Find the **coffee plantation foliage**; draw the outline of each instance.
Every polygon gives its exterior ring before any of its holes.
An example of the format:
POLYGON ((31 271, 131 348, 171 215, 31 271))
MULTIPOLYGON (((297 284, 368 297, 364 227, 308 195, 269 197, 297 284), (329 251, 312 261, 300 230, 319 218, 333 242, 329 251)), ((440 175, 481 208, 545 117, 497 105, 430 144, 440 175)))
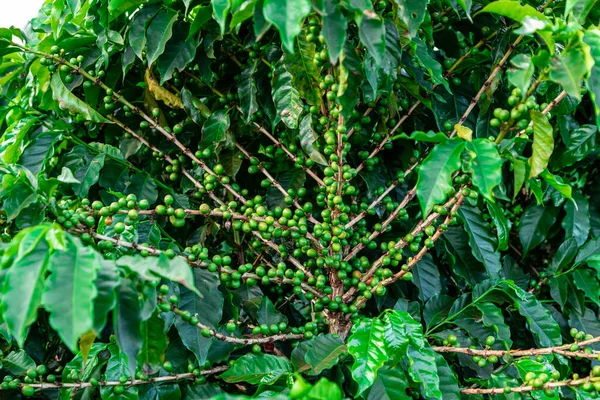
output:
POLYGON ((593 0, 532 1, 314 0, 48 0, 27 28, 0 28, 1 324, 1 393, 3 398, 92 399, 323 399, 596 398, 600 390, 600 165, 598 158, 600 115, 600 4, 593 0))

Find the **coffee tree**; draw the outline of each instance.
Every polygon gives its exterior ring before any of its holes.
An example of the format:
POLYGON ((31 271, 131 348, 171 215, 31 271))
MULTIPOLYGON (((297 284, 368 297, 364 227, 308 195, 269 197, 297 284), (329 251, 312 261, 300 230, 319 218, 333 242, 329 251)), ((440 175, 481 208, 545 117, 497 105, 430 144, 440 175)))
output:
POLYGON ((201 399, 216 398, 371 399, 548 398, 595 399, 600 391, 600 201, 598 149, 600 116, 600 9, 594 0, 536 1, 340 0, 48 0, 26 29, 0 28, 1 308, 1 392, 10 398, 34 396, 55 399, 201 399))

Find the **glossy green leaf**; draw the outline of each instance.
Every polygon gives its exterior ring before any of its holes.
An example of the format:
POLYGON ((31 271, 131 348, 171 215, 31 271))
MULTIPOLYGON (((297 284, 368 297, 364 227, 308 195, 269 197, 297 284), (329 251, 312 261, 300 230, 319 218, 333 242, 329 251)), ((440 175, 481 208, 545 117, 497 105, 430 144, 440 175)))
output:
POLYGON ((495 225, 498 244, 497 250, 504 251, 508 249, 509 236, 511 228, 511 223, 506 217, 502 208, 496 203, 486 202, 487 208, 490 215, 495 225))
POLYGON ((556 167, 561 168, 566 166, 570 166, 590 155, 595 149, 598 136, 598 130, 596 126, 590 125, 583 125, 571 132, 570 132, 568 145, 566 147, 566 151, 562 151, 558 156, 556 167))
POLYGON ((197 43, 186 39, 186 34, 183 23, 179 23, 173 30, 173 35, 166 44, 164 52, 158 57, 157 66, 158 71, 160 74, 160 83, 162 85, 172 77, 175 71, 182 71, 195 57, 197 43))
POLYGON ((600 285, 598 281, 592 272, 588 270, 576 269, 573 273, 573 282, 577 288, 585 293, 585 296, 597 305, 600 305, 600 285))
POLYGON ((325 14, 323 18, 322 30, 321 32, 324 37, 328 47, 329 59, 332 64, 336 66, 344 46, 344 42, 346 41, 348 23, 345 16, 342 13, 339 0, 325 0, 325 14))
POLYGON ((100 177, 100 172, 104 166, 105 158, 106 158, 104 153, 102 153, 93 158, 89 164, 81 167, 75 172, 74 177, 78 183, 73 183, 74 190, 76 194, 82 197, 87 197, 90 188, 96 183, 97 183, 100 177))
POLYGON ((3 357, 2 362, 3 369, 5 369, 15 376, 20 376, 25 375, 28 370, 36 367, 36 363, 24 350, 20 349, 18 350, 12 351, 3 357))
POLYGON ((540 112, 531 109, 530 114, 533 124, 534 136, 532 150, 532 154, 528 161, 531 168, 529 178, 535 177, 545 170, 553 150, 554 146, 553 130, 546 116, 540 112))
POLYGON ((128 34, 129 43, 134 52, 139 59, 143 59, 142 53, 146 43, 146 29, 149 24, 158 11, 158 7, 153 5, 141 9, 134 15, 131 27, 128 34))
POLYGON ((418 171, 417 194, 423 215, 428 215, 435 205, 443 202, 447 199, 447 194, 452 187, 452 174, 459 169, 461 164, 460 155, 464 148, 464 142, 461 140, 450 140, 436 146, 425 159, 418 171))
POLYGON ((438 353, 434 353, 437 369, 437 374, 439 378, 440 391, 443 393, 443 398, 450 400, 460 400, 461 396, 459 384, 457 376, 455 372, 451 368, 448 363, 442 355, 438 353))
POLYGON ((116 289, 119 285, 119 273, 113 260, 102 260, 102 267, 97 271, 96 286, 97 295, 94 301, 93 307, 94 313, 94 322, 93 326, 96 333, 100 333, 104 327, 107 321, 108 313, 115 307, 117 298, 116 293, 116 289))
POLYGON ((584 76, 588 71, 584 53, 577 49, 568 49, 552 60, 549 76, 551 80, 561 85, 568 94, 578 100, 581 98, 580 91, 581 82, 584 76))
POLYGON ((366 47, 369 53, 375 61, 375 65, 379 65, 381 63, 385 50, 386 43, 385 38, 385 25, 381 17, 372 11, 364 11, 360 24, 359 33, 359 37, 361 41, 366 47))
POLYGON ((548 170, 545 170, 540 173, 540 177, 559 192, 562 196, 568 199, 572 199, 572 189, 570 185, 564 182, 564 180, 559 176, 551 174, 548 170))
POLYGON ((298 129, 298 120, 302 111, 302 107, 299 93, 292 83, 293 77, 287 70, 283 64, 279 63, 273 73, 272 88, 272 96, 277 112, 277 121, 282 120, 287 127, 291 129, 298 129))
POLYGON ((240 107, 244 116, 246 123, 249 123, 252 116, 259 108, 257 97, 257 92, 256 81, 254 77, 257 67, 257 62, 252 62, 242 72, 238 90, 238 94, 240 99, 240 107))
POLYGON ((74 114, 78 114, 82 116, 87 120, 102 123, 112 123, 95 110, 72 93, 64 84, 59 74, 54 74, 51 80, 52 98, 58 102, 61 108, 65 109, 74 114))
POLYGON ((574 263, 577 265, 588 260, 593 256, 600 254, 600 237, 596 237, 591 239, 580 248, 575 259, 574 263))
POLYGON ((443 295, 438 295, 431 298, 426 302, 423 311, 423 319, 427 327, 434 325, 441 321, 448 316, 448 313, 454 301, 452 297, 441 294, 443 295))
POLYGON ((478 208, 468 205, 463 205, 459 210, 459 215, 463 218, 465 229, 469 235, 469 241, 474 257, 484 265, 489 277, 496 277, 501 269, 500 256, 499 252, 496 250, 497 244, 494 237, 489 230, 488 225, 483 218, 481 212, 478 208))
POLYGON ((122 353, 119 357, 119 368, 128 370, 127 375, 133 375, 135 371, 137 357, 142 345, 142 340, 140 330, 141 320, 142 322, 141 313, 142 311, 138 292, 134 286, 132 281, 128 279, 122 279, 117 294, 117 301, 115 309, 113 313, 114 327, 117 342, 122 353))
POLYGON ((264 0, 263 11, 265 19, 274 25, 278 29, 284 47, 290 52, 294 53, 294 41, 296 37, 301 31, 301 27, 303 19, 311 10, 309 2, 305 0, 264 0))
POLYGON ((352 332, 347 341, 348 351, 354 359, 351 369, 353 379, 358 385, 358 394, 362 393, 373 384, 377 376, 377 372, 387 360, 388 356, 386 353, 384 339, 384 324, 378 319, 372 319, 369 321, 363 321, 353 327, 352 332))
POLYGON ((408 379, 405 372, 401 368, 384 366, 378 372, 377 378, 369 390, 366 399, 369 400, 385 400, 408 399, 407 391, 409 384, 408 379))
POLYGON ((300 143, 302 148, 307 155, 311 159, 317 163, 323 165, 328 165, 326 160, 323 154, 319 151, 317 141, 318 138, 312 127, 312 119, 311 115, 307 114, 301 118, 299 127, 300 143))
POLYGON ((442 284, 439 271, 438 266, 434 261, 430 253, 426 253, 414 267, 412 270, 413 278, 412 282, 417 286, 419 293, 419 298, 424 301, 441 293, 442 289, 442 284))
POLYGON ((199 6, 196 10, 196 16, 190 27, 189 33, 186 40, 191 40, 200 29, 211 19, 212 15, 212 6, 199 6))
POLYGON ((233 139, 229 134, 228 131, 230 127, 230 117, 225 110, 220 110, 210 115, 202 127, 202 139, 199 145, 201 149, 209 148, 214 152, 219 152, 224 148, 232 148, 234 144, 233 139))
POLYGON ((51 257, 49 270, 50 274, 43 295, 43 303, 46 310, 50 313, 49 322, 70 350, 75 353, 78 348, 78 341, 81 336, 93 328, 94 316, 94 300, 98 294, 95 283, 98 270, 102 267, 100 256, 90 247, 84 247, 79 241, 69 237, 66 250, 54 252, 51 257))
POLYGON ((143 342, 138 358, 138 365, 141 365, 145 369, 156 372, 165 360, 165 354, 168 343, 168 339, 164 331, 164 321, 155 313, 147 320, 142 322, 140 331, 143 342))
POLYGON ((596 119, 596 125, 600 127, 600 29, 590 29, 585 32, 582 40, 590 48, 589 55, 594 59, 594 64, 586 81, 586 86, 589 90, 590 96, 594 104, 596 119))
MULTIPOLYGON (((416 36, 413 40, 416 46, 415 54, 420 64, 426 69, 430 76, 433 83, 444 86, 448 93, 452 93, 448 83, 443 74, 443 69, 441 64, 431 56, 431 50, 427 47, 426 43, 416 36)), ((414 3, 411 1, 407 1, 407 3, 414 3)))
MULTIPOLYGON (((107 346, 110 353, 110 358, 108 361, 105 372, 107 380, 118 381, 122 376, 131 377, 134 372, 129 369, 127 356, 117 344, 111 344, 107 346)), ((130 386, 122 393, 118 395, 120 399, 130 400, 134 400, 138 399, 138 386, 130 386)), ((100 392, 103 400, 114 398, 113 388, 106 386, 101 388, 100 392)))
POLYGON ((519 238, 523 246, 523 253, 525 255, 534 248, 544 241, 555 222, 558 214, 558 209, 549 205, 541 206, 534 204, 526 209, 521 218, 519 229, 519 238))
POLYGON ((435 354, 427 344, 425 347, 415 347, 411 345, 408 348, 408 352, 405 361, 407 371, 412 380, 419 384, 420 391, 423 397, 428 398, 434 398, 438 399, 443 397, 440 387, 440 380, 437 369, 433 369, 432 366, 436 365, 435 354))
POLYGON ((152 66, 155 61, 162 55, 165 50, 166 45, 173 33, 173 26, 178 16, 176 12, 169 10, 161 10, 152 20, 149 24, 146 32, 147 58, 148 66, 152 66))
POLYGON ((561 224, 565 232, 566 238, 573 237, 579 246, 583 245, 588 238, 590 227, 590 223, 589 204, 587 198, 579 191, 574 191, 573 200, 565 203, 564 207, 566 214, 561 224))
POLYGON ((530 5, 521 5, 519 1, 511 0, 498 0, 487 5, 477 13, 487 12, 497 14, 522 22, 528 17, 537 19, 540 21, 549 22, 549 19, 530 5))
POLYGON ((50 254, 49 247, 44 238, 49 228, 45 224, 22 232, 16 240, 21 240, 13 245, 19 250, 4 278, 2 293, 2 316, 11 334, 21 348, 25 344, 26 330, 36 319, 38 309, 41 304, 44 287, 45 274, 50 265, 50 254))
POLYGON ((414 131, 409 135, 402 133, 394 136, 389 140, 393 141, 399 139, 416 140, 414 141, 423 142, 440 143, 448 141, 448 136, 442 132, 438 132, 430 131, 426 132, 420 131, 414 131))
POLYGON ((232 2, 231 0, 211 0, 211 4, 213 9, 213 13, 214 19, 219 23, 220 31, 221 35, 223 35, 225 31, 227 18, 231 10, 231 6, 232 2))
POLYGON ((476 307, 481 313, 481 322, 487 327, 492 328, 498 341, 504 345, 504 349, 508 350, 512 347, 512 343, 510 328, 507 324, 503 315, 501 308, 490 302, 477 302, 476 307))
POLYGON ((528 55, 524 54, 518 54, 511 59, 512 68, 509 68, 507 72, 507 76, 510 83, 514 86, 520 89, 522 93, 527 93, 528 89, 529 89, 534 72, 534 65, 528 55))
POLYGON ((563 275, 558 275, 560 276, 555 276, 549 279, 548 283, 550 290, 551 297, 559 304, 561 308, 564 307, 567 302, 569 293, 569 287, 568 278, 563 275))
POLYGON ((304 359, 311 368, 311 373, 317 375, 323 371, 329 369, 338 364, 341 356, 345 355, 348 351, 347 347, 338 336, 336 336, 329 334, 321 334, 307 342, 308 348, 304 357, 304 359))
POLYGON ((123 13, 129 10, 134 9, 139 6, 145 2, 144 0, 110 0, 108 4, 108 10, 112 17, 112 18, 116 18, 123 13))
POLYGON ((234 362, 230 369, 221 375, 220 378, 227 382, 231 383, 246 382, 250 384, 258 384, 264 378, 270 376, 287 374, 292 372, 291 363, 284 357, 276 356, 268 354, 253 354, 249 353, 241 357, 234 362))
POLYGON ((473 171, 473 184, 486 199, 494 202, 493 189, 501 183, 502 179, 502 160, 495 145, 487 139, 476 139, 466 144, 466 149, 474 153, 475 157, 472 160, 471 166, 473 171))
POLYGON ((297 48, 293 54, 287 54, 284 59, 285 69, 291 74, 294 88, 297 89, 301 97, 305 99, 308 104, 320 107, 322 100, 322 92, 319 87, 319 83, 321 78, 319 69, 314 62, 316 54, 316 45, 312 42, 307 42, 305 34, 301 34, 296 38, 297 48))
POLYGON ((423 22, 424 21, 427 9, 427 0, 395 0, 395 2, 398 6, 398 15, 400 18, 408 28, 409 39, 415 37, 418 29, 423 22))

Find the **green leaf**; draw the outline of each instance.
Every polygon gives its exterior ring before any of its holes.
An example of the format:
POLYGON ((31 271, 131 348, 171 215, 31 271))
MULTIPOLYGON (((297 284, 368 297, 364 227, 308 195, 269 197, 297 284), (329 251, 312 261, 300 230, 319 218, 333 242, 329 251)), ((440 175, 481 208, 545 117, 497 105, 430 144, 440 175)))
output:
MULTIPOLYGON (((448 93, 452 93, 447 80, 444 78, 442 65, 431 56, 432 50, 428 49, 426 43, 417 36, 413 40, 416 46, 415 54, 420 64, 426 69, 430 76, 433 83, 444 86, 448 93)), ((468 129, 467 127, 463 127, 463 129, 468 129)))
POLYGON ((579 100, 581 99, 580 89, 581 81, 586 73, 588 73, 588 69, 584 54, 578 49, 572 48, 560 53, 557 57, 553 58, 550 69, 549 78, 553 81, 561 85, 569 95, 579 100))
POLYGON ((597 0, 567 0, 565 5, 564 18, 567 19, 568 15, 572 13, 575 16, 579 23, 583 24, 585 21, 589 13, 593 8, 597 0))
POLYGON ((399 139, 416 140, 414 141, 423 142, 440 143, 448 141, 448 138, 446 134, 442 132, 438 132, 430 131, 426 132, 420 131, 414 131, 409 135, 403 133, 396 135, 389 140, 393 141, 399 139))
POLYGON ((582 40, 589 48, 590 57, 594 60, 594 65, 591 69, 589 76, 586 81, 586 85, 589 90, 590 96, 594 104, 596 119, 596 124, 600 127, 600 29, 587 29, 584 34, 582 40))
POLYGON ((98 270, 102 268, 100 256, 90 247, 84 247, 78 240, 68 237, 66 250, 54 252, 51 257, 49 269, 50 273, 43 295, 43 303, 45 308, 50 314, 49 321, 51 326, 58 334, 66 345, 73 353, 77 352, 79 338, 93 328, 94 318, 94 300, 98 294, 95 283, 98 270))
POLYGON ((230 118, 225 110, 218 110, 207 119, 202 128, 202 139, 199 145, 200 149, 209 148, 214 152, 220 152, 223 147, 228 148, 233 148, 233 138, 228 133, 230 125, 230 118))
POLYGON ((65 109, 74 114, 78 114, 82 116, 87 120, 102 123, 111 123, 111 122, 95 110, 72 93, 64 84, 61 79, 60 74, 54 74, 51 80, 50 86, 52 90, 52 98, 58 102, 60 107, 65 109))
POLYGON ((373 58, 378 66, 382 61, 386 46, 385 25, 383 19, 376 13, 370 10, 365 10, 360 23, 359 34, 360 41, 365 45, 369 53, 373 58))
POLYGON ((144 370, 157 371, 165 360, 165 354, 168 344, 168 339, 164 331, 163 331, 165 323, 155 312, 149 319, 141 323, 141 335, 143 342, 138 358, 138 363, 144 370))
POLYGON ((561 152, 555 166, 557 168, 561 168, 566 166, 570 166, 583 159, 596 149, 597 133, 598 130, 596 126, 590 125, 583 125, 569 133, 569 142, 565 151, 561 152))
POLYGON ((400 18, 408 28, 408 34, 409 38, 415 37, 420 26, 424 21, 427 10, 427 0, 394 0, 398 6, 398 14, 400 18))
POLYGON ((141 60, 143 59, 143 50, 146 44, 146 30, 153 17, 155 16, 159 9, 157 5, 150 5, 143 8, 134 15, 128 35, 129 43, 137 57, 141 60))
POLYGON ((139 263, 148 263, 148 270, 154 274, 164 279, 181 284, 201 297, 204 297, 196 288, 194 285, 194 277, 192 267, 182 259, 178 257, 176 258, 170 259, 162 252, 159 257, 150 259, 139 258, 139 263))
POLYGON ((514 86, 520 89, 522 93, 527 93, 530 86, 534 71, 534 65, 531 60, 531 57, 525 54, 518 54, 511 59, 512 68, 509 68, 507 72, 507 76, 510 83, 514 86))
POLYGON ((307 42, 306 35, 302 34, 296 38, 297 45, 297 51, 292 54, 287 54, 284 59, 285 69, 292 75, 293 83, 293 87, 298 90, 301 97, 309 104, 319 107, 322 103, 322 92, 319 87, 319 83, 321 78, 319 69, 314 61, 316 54, 316 45, 312 42, 307 42))
POLYGON ((223 151, 219 156, 219 160, 222 165, 224 169, 225 173, 233 179, 235 178, 240 169, 242 164, 242 160, 238 156, 239 152, 231 151, 223 151))
POLYGON ((511 0, 498 0, 487 5, 475 14, 476 15, 483 12, 495 13, 510 18, 519 22, 523 22, 528 17, 534 18, 544 22, 549 22, 548 18, 533 7, 527 4, 522 6, 519 1, 511 0))
MULTIPOLYGON (((196 315, 201 323, 213 328, 218 324, 222 317, 224 299, 222 293, 218 290, 219 280, 217 274, 198 268, 194 270, 195 284, 199 292, 205 294, 210 294, 201 298, 196 295, 192 291, 182 288, 180 294, 180 301, 178 307, 183 311, 188 311, 192 315, 196 315)), ((209 348, 214 339, 205 337, 201 335, 201 331, 197 326, 193 326, 180 318, 176 318, 175 325, 184 345, 193 353, 200 364, 204 363, 207 358, 209 348)))
POLYGON ((294 41, 296 37, 301 31, 302 20, 308 15, 311 10, 309 2, 305 0, 264 0, 263 11, 265 19, 276 27, 280 34, 284 46, 289 52, 294 53, 294 41))
POLYGON ((97 272, 96 284, 97 294, 93 304, 94 316, 94 329, 99 335, 106 323, 108 313, 116 306, 116 289, 119 285, 119 276, 117 268, 113 260, 102 260, 102 266, 97 272))
POLYGON ((252 62, 241 72, 238 91, 240 102, 240 107, 245 118, 245 122, 249 123, 252 116, 259 108, 257 97, 257 90, 256 81, 254 77, 257 67, 257 62, 252 62))
POLYGON ((448 313, 455 299, 446 295, 438 295, 429 299, 425 304, 423 311, 423 319, 425 323, 426 327, 432 326, 438 323, 448 316, 448 313))
POLYGON ((362 321, 352 328, 352 333, 347 341, 348 351, 354 358, 354 362, 351 369, 353 379, 358 383, 358 387, 357 396, 363 392, 373 384, 377 376, 377 372, 388 359, 385 348, 384 337, 384 324, 378 319, 373 319, 366 321, 362 321))
POLYGON ((523 255, 525 256, 530 251, 544 241, 551 227, 553 226, 558 214, 558 209, 550 205, 544 206, 533 204, 526 209, 521 218, 519 229, 519 238, 523 246, 523 255))
POLYGON ((460 140, 449 140, 434 147, 433 149, 425 159, 418 171, 417 193, 423 216, 428 215, 435 205, 443 202, 447 199, 447 194, 452 188, 452 174, 460 168, 461 162, 460 156, 464 148, 464 141, 460 140))
POLYGON ((259 324, 264 324, 268 325, 277 324, 281 322, 288 322, 287 318, 282 313, 277 310, 271 300, 267 296, 263 297, 260 305, 257 311, 256 318, 259 324))
MULTIPOLYGON (((116 343, 114 344, 109 344, 108 349, 110 352, 110 358, 108 361, 105 373, 107 380, 118 381, 123 376, 133 378, 135 371, 130 371, 130 364, 128 367, 128 357, 119 347, 116 343)), ((119 394, 119 399, 130 400, 138 400, 138 387, 134 385, 131 386, 126 386, 126 390, 123 393, 119 394)), ((104 386, 100 388, 101 395, 103 400, 108 400, 114 398, 113 388, 109 386, 104 386)))
POLYGON ((573 237, 578 245, 581 246, 585 243, 588 237, 590 229, 590 221, 589 204, 586 196, 579 191, 575 191, 573 197, 573 201, 566 202, 564 207, 566 214, 561 224, 565 232, 566 238, 573 237))
POLYGON ((551 174, 548 170, 544 170, 540 175, 541 178, 554 188, 564 197, 568 199, 572 199, 572 190, 571 186, 563 182, 563 179, 559 176, 551 174))
POLYGON ((551 297, 559 304, 561 308, 564 307, 568 299, 569 291, 569 285, 568 278, 563 275, 558 275, 560 276, 555 276, 549 279, 548 283, 550 290, 551 297))
POLYGON ((312 374, 317 375, 321 374, 321 372, 338 364, 340 357, 347 353, 348 351, 347 347, 339 337, 329 334, 320 334, 306 343, 308 347, 304 359, 310 365, 312 374))
POLYGON ((139 294, 132 281, 128 279, 122 279, 117 294, 117 302, 115 310, 113 314, 114 326, 114 330, 119 347, 124 352, 119 357, 125 360, 121 362, 129 372, 125 375, 135 376, 136 363, 137 357, 142 346, 142 340, 140 331, 142 307, 138 298, 139 294))
POLYGON ((437 372, 439 379, 440 390, 443 394, 443 398, 446 400, 460 400, 461 398, 460 388, 458 383, 458 379, 456 374, 451 368, 448 363, 442 355, 438 353, 434 353, 437 367, 437 372))
POLYGON ((514 188, 513 199, 517 197, 527 178, 527 164, 523 161, 516 159, 512 161, 513 165, 514 173, 514 188))
POLYGON ((473 184, 486 199, 492 202, 494 202, 493 189, 501 183, 502 179, 502 160, 495 145, 487 139, 476 139, 466 144, 466 149, 474 153, 475 157, 472 160, 473 180, 473 184))
POLYGON ((189 33, 186 40, 192 40, 197 32, 211 19, 212 15, 212 10, 213 10, 211 6, 198 6, 196 9, 196 16, 190 27, 189 33))
POLYGON ((15 240, 21 240, 14 245, 19 251, 5 275, 2 292, 2 316, 10 332, 19 346, 23 347, 26 335, 26 328, 32 324, 37 318, 37 311, 42 301, 45 275, 50 263, 50 254, 49 247, 44 238, 49 228, 46 224, 22 231, 15 240))
POLYGON ((145 2, 145 0, 111 0, 108 4, 108 10, 114 20, 120 15, 125 12, 133 9, 139 6, 145 2))
POLYGON ((328 47, 329 58, 332 65, 336 65, 342 52, 347 36, 347 31, 348 23, 340 8, 339 0, 325 0, 325 15, 323 16, 323 20, 321 33, 324 37, 328 47))
POLYGON ((177 13, 171 10, 167 10, 163 9, 154 17, 147 28, 146 34, 147 56, 148 66, 151 66, 165 50, 166 43, 169 41, 173 33, 172 31, 173 25, 177 19, 178 15, 177 13))
MULTIPOLYGON (((305 172, 301 169, 292 169, 284 172, 277 177, 276 177, 283 189, 287 191, 291 188, 297 190, 304 185, 306 178, 305 172)), ((271 187, 267 194, 267 203, 271 208, 285 205, 283 194, 278 189, 271 187)))
POLYGON ((327 161, 322 153, 318 149, 315 145, 317 141, 317 136, 312 127, 312 116, 309 114, 307 114, 301 118, 299 127, 300 143, 302 148, 307 155, 314 161, 319 164, 327 166, 328 165, 327 161))
POLYGON ((488 210, 496 228, 496 232, 498 241, 498 245, 497 250, 504 251, 508 249, 508 244, 511 227, 511 223, 506 217, 502 208, 498 204, 487 201, 486 204, 488 210))
POLYGON ((428 344, 424 347, 416 347, 412 345, 408 346, 408 351, 405 361, 404 359, 405 368, 413 381, 419 384, 421 393, 424 398, 439 399, 444 398, 440 389, 440 379, 437 371, 431 368, 436 365, 435 354, 428 344))
POLYGON ((505 349, 508 350, 512 347, 512 343, 510 329, 506 323, 501 308, 490 302, 477 302, 476 307, 481 313, 481 320, 485 326, 493 329, 496 334, 496 338, 503 344, 505 349))
POLYGON ((254 11, 256 4, 256 0, 244 0, 233 12, 232 19, 230 23, 230 27, 233 28, 239 27, 241 23, 249 19, 254 15, 254 11))
POLYGON ((302 105, 299 93, 292 83, 292 76, 282 63, 278 63, 273 75, 272 86, 272 93, 273 101, 276 107, 278 120, 282 120, 287 127, 291 129, 298 129, 298 120, 302 111, 302 105))
POLYGON ((575 259, 574 264, 578 265, 586 261, 595 255, 600 254, 600 236, 590 239, 579 251, 575 259))
POLYGON ((227 18, 230 12, 232 0, 211 0, 213 11, 214 19, 219 23, 220 31, 221 35, 223 35, 225 31, 226 24, 227 18))
POLYGON ((534 137, 532 148, 532 154, 528 161, 531 168, 529 178, 535 177, 545 170, 547 166, 554 147, 554 140, 552 127, 549 122, 546 116, 539 111, 531 110, 530 115, 533 123, 534 137))
POLYGON ((465 229, 469 235, 469 242, 474 256, 478 261, 482 262, 485 267, 489 277, 496 277, 501 269, 500 254, 496 251, 497 245, 492 234, 489 230, 488 225, 483 218, 481 211, 477 208, 469 205, 463 205, 459 210, 459 215, 463 218, 465 229))
POLYGON ((25 375, 28 370, 36 367, 36 363, 29 356, 24 350, 20 349, 21 350, 12 351, 2 359, 2 364, 3 368, 9 371, 12 375, 19 376, 25 375))
POLYGON ((375 381, 369 390, 366 399, 369 400, 387 400, 408 399, 409 397, 406 392, 408 388, 409 384, 406 374, 401 368, 384 366, 379 370, 375 381))
POLYGON ((291 373, 292 369, 290 362, 285 357, 281 357, 268 354, 255 354, 249 353, 237 359, 229 369, 219 377, 229 383, 246 382, 250 384, 259 384, 263 378, 291 373))
POLYGON ((576 269, 573 273, 573 281, 576 287, 580 290, 584 292, 586 297, 596 304, 600 306, 600 285, 598 281, 592 272, 588 270, 576 269))
POLYGON ((433 260, 431 254, 427 253, 417 263, 413 269, 413 278, 412 282, 416 285, 419 291, 419 298, 422 302, 432 297, 440 294, 442 290, 442 285, 438 265, 433 260))
POLYGON ((73 187, 76 194, 81 197, 87 197, 90 187, 97 183, 100 178, 100 172, 104 166, 106 154, 102 153, 94 157, 89 164, 78 168, 74 175, 75 179, 80 183, 74 183, 73 187))
POLYGON ((195 41, 186 39, 186 33, 184 28, 185 24, 180 22, 175 28, 172 36, 165 46, 164 52, 158 57, 157 68, 161 77, 160 82, 161 86, 173 76, 174 71, 182 71, 195 57, 197 43, 195 41))

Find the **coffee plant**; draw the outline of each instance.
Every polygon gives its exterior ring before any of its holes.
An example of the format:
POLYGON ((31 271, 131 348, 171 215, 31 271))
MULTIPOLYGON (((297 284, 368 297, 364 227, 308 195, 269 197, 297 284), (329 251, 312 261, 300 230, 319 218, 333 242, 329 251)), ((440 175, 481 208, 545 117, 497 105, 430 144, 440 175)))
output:
POLYGON ((0 28, 0 280, 0 394, 2 398, 95 399, 375 399, 545 398, 594 399, 600 392, 600 152, 600 5, 594 0, 456 0, 48 0, 25 29, 0 28))

